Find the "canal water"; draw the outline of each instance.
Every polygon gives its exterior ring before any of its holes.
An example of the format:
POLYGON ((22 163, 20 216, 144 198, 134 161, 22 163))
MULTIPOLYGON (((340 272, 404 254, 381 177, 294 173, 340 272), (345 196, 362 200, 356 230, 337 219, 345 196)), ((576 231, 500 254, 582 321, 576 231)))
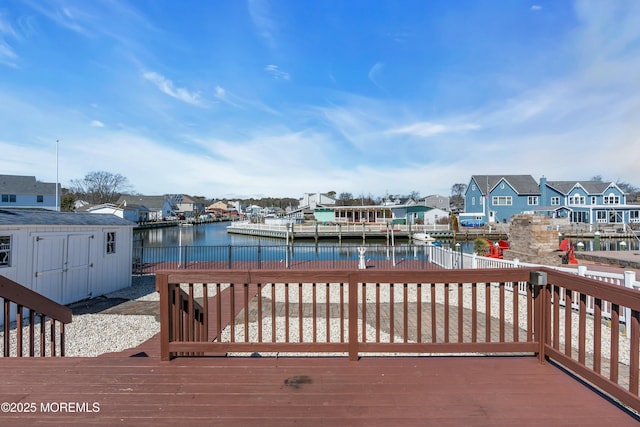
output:
MULTIPOLYGON (((268 246, 287 246, 284 239, 229 234, 226 230, 229 223, 225 222, 218 222, 189 226, 178 226, 138 230, 134 230, 134 247, 143 242, 144 247, 212 246, 253 246, 257 245, 268 246)), ((600 238, 600 250, 640 250, 640 240, 631 238, 623 239, 600 238)), ((293 245, 304 246, 362 246, 363 242, 359 239, 345 240, 341 245, 336 240, 320 240, 317 245, 312 241, 297 240, 293 245)), ((592 251, 596 249, 593 239, 574 239, 573 243, 582 243, 584 251, 592 251)), ((378 246, 386 244, 384 240, 373 239, 365 242, 365 246, 378 246)), ((473 242, 461 242, 463 252, 469 253, 473 252, 473 242)), ((407 244, 407 239, 398 239, 395 244, 402 245, 407 244)), ((451 242, 443 241, 443 246, 447 246, 451 242)))

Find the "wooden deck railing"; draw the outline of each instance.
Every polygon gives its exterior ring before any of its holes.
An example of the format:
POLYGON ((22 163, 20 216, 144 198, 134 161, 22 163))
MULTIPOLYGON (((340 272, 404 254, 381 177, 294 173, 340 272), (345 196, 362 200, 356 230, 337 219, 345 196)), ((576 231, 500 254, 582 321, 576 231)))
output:
POLYGON ((7 278, 0 276, 0 298, 4 301, 1 309, 3 313, 2 353, 4 357, 42 356, 65 356, 65 324, 72 322, 72 313, 70 309, 51 300, 7 278), (12 327, 11 317, 15 317, 15 331, 12 327), (27 337, 28 347, 25 347, 25 334, 27 337))
POLYGON ((161 358, 166 360, 183 355, 213 355, 344 354, 355 360, 366 354, 513 354, 536 355, 542 363, 551 359, 633 409, 640 410, 638 390, 640 324, 640 292, 595 280, 545 268, 401 271, 291 271, 169 270, 156 273, 157 288, 160 293, 161 335, 161 358), (630 310, 632 318, 630 340, 620 329, 619 318, 622 310, 630 310), (611 305, 611 321, 604 320, 602 313, 604 305, 611 305), (587 300, 593 300, 592 307, 587 311, 587 300), (569 303, 560 305, 558 301, 567 299, 569 303))

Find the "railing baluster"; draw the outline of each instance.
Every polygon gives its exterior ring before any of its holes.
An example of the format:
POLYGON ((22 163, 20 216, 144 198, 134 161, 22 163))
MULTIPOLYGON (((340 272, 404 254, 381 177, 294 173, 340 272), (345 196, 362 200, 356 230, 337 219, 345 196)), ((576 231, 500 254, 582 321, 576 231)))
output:
POLYGON ((390 288, 389 295, 390 299, 389 306, 389 319, 390 327, 389 325, 390 335, 390 342, 394 344, 395 326, 395 317, 394 319, 395 305, 394 297, 395 291, 393 283, 389 283, 389 290, 390 288))
POLYGON ((499 309, 498 313, 499 323, 499 341, 504 343, 505 339, 505 287, 506 283, 502 282, 499 287, 499 309))
POLYGON ((262 297, 262 293, 263 287, 261 283, 258 283, 257 286, 258 291, 257 310, 257 317, 258 339, 259 342, 263 342, 263 318, 262 297))
POLYGON ((489 343, 492 341, 491 334, 491 283, 487 282, 485 285, 485 342, 489 343))
POLYGON ((436 287, 435 283, 430 283, 431 303, 431 325, 432 343, 437 343, 437 314, 436 291, 436 287))
POLYGON ((602 323, 602 301, 598 298, 594 298, 594 310, 593 325, 594 329, 593 336, 593 369, 596 373, 601 374, 601 365, 602 357, 601 359, 602 323))
POLYGON ((566 289, 565 298, 564 323, 565 327, 564 336, 565 344, 564 348, 564 352, 568 357, 572 357, 572 291, 566 289))
POLYGON ((472 299, 471 306, 472 326, 471 335, 471 343, 477 343, 478 325, 478 318, 477 295, 477 283, 473 282, 471 285, 471 295, 472 299))
POLYGON ((630 349, 629 380, 629 391, 636 396, 638 396, 639 390, 639 380, 638 373, 640 369, 640 314, 638 311, 632 310, 630 320, 631 325, 626 325, 631 327, 630 349))
POLYGON ((339 293, 340 291, 340 305, 339 309, 340 317, 340 342, 343 343, 345 342, 345 329, 344 325, 345 315, 344 292, 344 283, 340 281, 339 293))
POLYGON ((450 334, 450 284, 445 282, 444 287, 444 342, 449 344, 450 340, 449 332, 450 334))
POLYGON ((289 326, 290 319, 290 315, 289 292, 289 283, 285 283, 284 285, 285 299, 285 342, 289 344, 290 336, 290 324, 289 326))
POLYGON ((23 337, 23 330, 22 332, 23 326, 22 322, 23 320, 23 305, 17 305, 16 323, 16 339, 17 351, 16 353, 17 357, 22 357, 23 337))
POLYGON ((303 284, 302 283, 298 283, 298 307, 299 329, 299 341, 300 343, 304 342, 304 338, 303 317, 303 287, 302 289, 303 284))
POLYGON ((610 380, 617 384, 619 377, 619 316, 620 306, 617 304, 611 304, 611 328, 610 332, 611 336, 610 343, 610 352, 611 356, 610 361, 610 380))
POLYGON ((586 295, 581 293, 579 295, 579 322, 578 329, 579 327, 578 336, 578 360, 581 364, 585 365, 586 351, 586 295))
POLYGON ((312 342, 315 344, 317 341, 317 324, 318 320, 317 313, 317 287, 315 281, 312 285, 312 320, 313 318, 312 327, 312 331, 313 337, 312 342))
POLYGON ((422 337, 422 283, 418 282, 416 285, 416 303, 417 307, 416 312, 416 342, 421 343, 423 342, 422 337))
POLYGON ((376 309, 376 338, 375 342, 378 343, 380 342, 380 314, 381 316, 380 309, 381 311, 380 305, 381 301, 380 300, 380 283, 376 283, 375 305, 376 309))
POLYGON ((249 342, 249 284, 245 283, 243 287, 243 300, 244 322, 244 342, 249 342))
POLYGON ((464 312, 463 289, 463 285, 459 282, 458 287, 458 294, 457 311, 458 317, 457 315, 458 333, 457 332, 458 338, 457 342, 461 344, 464 340, 464 327, 463 316, 464 312))

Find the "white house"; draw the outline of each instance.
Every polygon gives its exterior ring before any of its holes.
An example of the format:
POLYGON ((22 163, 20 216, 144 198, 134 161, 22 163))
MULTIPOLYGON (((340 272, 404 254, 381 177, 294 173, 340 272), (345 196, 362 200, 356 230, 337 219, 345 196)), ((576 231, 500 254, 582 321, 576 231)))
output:
POLYGON ((302 199, 299 200, 299 209, 309 209, 313 211, 316 207, 320 206, 335 205, 337 200, 326 194, 322 193, 305 193, 302 199))
POLYGON ((114 215, 132 222, 144 222, 149 221, 149 209, 142 205, 129 204, 125 204, 122 206, 117 206, 110 203, 94 206, 87 209, 87 212, 98 214, 109 214, 114 215))
POLYGON ((88 213, 72 213, 24 209, 0 209, 0 274, 61 304, 66 304, 105 294, 131 285, 132 263, 132 236, 134 223, 113 215, 99 215, 88 213))

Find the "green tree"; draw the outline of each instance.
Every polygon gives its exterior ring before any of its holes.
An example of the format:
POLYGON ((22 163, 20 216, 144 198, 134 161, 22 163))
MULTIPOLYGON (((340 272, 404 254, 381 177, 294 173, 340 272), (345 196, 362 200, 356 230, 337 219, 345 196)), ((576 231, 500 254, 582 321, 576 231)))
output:
POLYGON ((65 194, 61 199, 61 211, 68 212, 72 212, 74 209, 75 198, 70 194, 65 194))

